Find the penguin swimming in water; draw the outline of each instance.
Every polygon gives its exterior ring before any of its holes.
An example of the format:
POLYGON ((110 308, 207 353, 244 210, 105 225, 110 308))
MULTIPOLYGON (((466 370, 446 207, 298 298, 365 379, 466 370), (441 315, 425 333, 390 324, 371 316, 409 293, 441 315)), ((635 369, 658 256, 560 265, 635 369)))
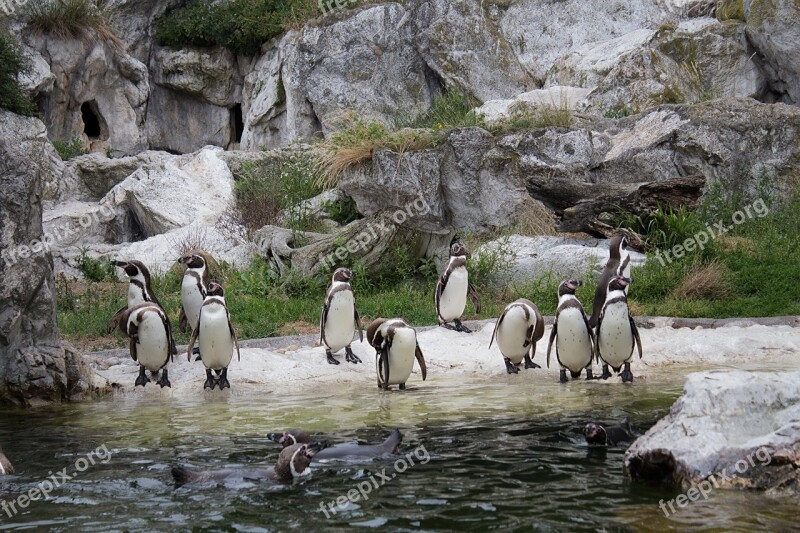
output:
POLYGON ((624 369, 621 374, 622 382, 633 382, 633 375, 630 369, 630 361, 633 355, 634 345, 638 346, 639 359, 642 359, 642 346, 638 329, 629 311, 625 289, 633 280, 620 276, 615 276, 609 281, 606 299, 599 317, 596 332, 596 349, 598 357, 603 361, 603 373, 600 379, 607 379, 612 376, 607 367, 611 366, 617 374, 624 364, 624 369))
POLYGON ((121 318, 127 329, 127 335, 130 339, 130 351, 132 359, 139 363, 139 374, 134 385, 145 387, 150 380, 145 373, 146 369, 154 375, 161 371, 161 376, 157 383, 161 387, 172 387, 168 377, 167 365, 172 357, 170 348, 174 343, 166 315, 160 306, 153 302, 143 302, 127 309, 121 318))
POLYGON ((560 383, 567 383, 566 371, 569 370, 573 379, 579 377, 582 369, 586 368, 587 380, 592 380, 592 359, 595 354, 594 349, 595 339, 582 305, 575 295, 577 288, 582 285, 581 280, 570 280, 562 281, 558 289, 559 303, 549 339, 547 351, 547 366, 550 367, 550 355, 554 340, 556 344, 556 354, 560 367, 560 383))
MULTIPOLYGON (((607 288, 608 284, 612 277, 617 276, 630 277, 630 254, 626 252, 628 244, 628 238, 623 234, 617 234, 609 240, 609 258, 602 272, 595 294, 592 311, 589 323, 592 328, 596 328, 597 321, 605 301, 607 288)), ((625 291, 627 295, 627 287, 625 291)))
POLYGON ((490 342, 489 349, 496 338, 505 362, 507 373, 519 373, 519 366, 524 359, 526 368, 542 368, 531 360, 535 357, 536 343, 544 336, 544 323, 543 318, 537 307, 530 301, 526 299, 519 299, 507 306, 496 323, 490 342))
MULTIPOLYGON (((390 455, 396 455, 403 436, 398 429, 394 429, 388 437, 381 444, 373 445, 363 445, 355 442, 341 443, 326 447, 315 454, 312 462, 323 462, 337 460, 370 460, 390 455)), ((271 433, 267 435, 269 439, 283 446, 284 448, 295 444, 311 443, 312 439, 307 432, 296 429, 290 429, 280 433, 271 433)))
POLYGON ((14 475, 14 469, 11 463, 0 448, 0 475, 14 475))
MULTIPOLYGON (((117 326, 122 332, 127 334, 127 319, 122 320, 127 311, 137 305, 148 302, 155 303, 163 312, 163 308, 154 293, 151 287, 151 276, 147 267, 141 261, 135 260, 131 261, 114 261, 115 266, 123 269, 129 278, 129 283, 127 297, 127 304, 118 310, 110 320, 106 328, 110 334, 117 326)), ((176 355, 177 351, 172 334, 171 324, 168 317, 165 312, 167 326, 171 343, 171 353, 176 355)))
POLYGON ((209 284, 209 274, 205 259, 200 254, 190 254, 177 260, 187 267, 182 280, 181 291, 181 301, 182 305, 180 313, 179 326, 181 332, 194 331, 197 327, 200 309, 204 302, 209 284))
POLYGON ((388 391, 390 385, 398 385, 400 390, 405 390, 405 384, 411 373, 415 358, 420 366, 423 381, 426 381, 427 369, 424 357, 417 341, 415 330, 400 318, 390 319, 377 318, 368 326, 367 333, 368 342, 376 351, 376 367, 378 387, 388 391))
POLYGON ((332 364, 341 364, 332 355, 344 348, 346 352, 345 360, 355 364, 362 362, 352 351, 351 345, 357 328, 360 341, 363 342, 363 333, 360 318, 355 306, 354 294, 349 283, 353 276, 352 271, 346 268, 339 268, 333 273, 331 285, 328 290, 321 314, 320 327, 321 344, 326 348, 327 363, 332 364))
POLYGON ((597 423, 591 422, 584 427, 583 432, 585 438, 588 444, 594 444, 606 446, 615 446, 621 443, 626 443, 633 442, 634 438, 629 420, 627 417, 620 424, 607 427, 597 423))
POLYGON ((287 484, 305 478, 311 474, 310 463, 315 456, 325 445, 317 442, 316 444, 295 444, 287 447, 282 450, 274 467, 257 466, 246 468, 229 468, 205 471, 190 469, 183 467, 172 467, 171 472, 177 486, 210 484, 217 485, 234 485, 249 482, 256 482, 274 484, 287 484))
POLYGON ((475 312, 479 315, 481 307, 480 299, 474 287, 469 281, 466 265, 467 257, 467 248, 459 242, 452 242, 450 250, 450 257, 444 270, 438 279, 434 296, 438 325, 459 332, 471 333, 472 331, 462 324, 460 320, 465 310, 467 297, 471 299, 475 308, 475 312), (454 322, 454 326, 449 325, 450 320, 454 322))
POLYGON ((225 300, 222 286, 215 282, 211 282, 205 299, 199 311, 197 326, 194 330, 189 342, 187 355, 190 362, 195 341, 199 340, 199 347, 200 357, 206 369, 206 380, 204 384, 204 389, 213 389, 216 385, 221 390, 231 387, 227 379, 227 370, 232 358, 234 347, 240 362, 240 353, 237 334, 232 324, 225 300), (211 374, 212 369, 219 375, 216 379, 211 374))

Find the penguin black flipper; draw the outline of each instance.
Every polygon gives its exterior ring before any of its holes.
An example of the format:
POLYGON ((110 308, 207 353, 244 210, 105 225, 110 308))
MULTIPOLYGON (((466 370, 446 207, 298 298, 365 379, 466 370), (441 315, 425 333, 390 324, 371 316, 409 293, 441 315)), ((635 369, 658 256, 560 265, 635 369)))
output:
POLYGON ((117 311, 112 317, 107 324, 107 331, 109 334, 113 332, 114 329, 119 328, 122 333, 127 336, 126 326, 127 327, 126 321, 127 320, 123 321, 123 317, 126 313, 128 309, 127 303, 117 311))
POLYGON ((424 357, 424 356, 418 343, 417 343, 415 352, 415 356, 420 368, 423 381, 426 381, 427 371, 426 363, 424 357))
POLYGON ((322 308, 320 322, 320 343, 325 346, 327 345, 324 332, 325 328, 324 327, 327 320, 328 311, 328 307, 327 303, 324 303, 322 308))
POLYGON ((476 314, 480 314, 481 307, 480 298, 477 292, 472 283, 468 283, 468 295, 475 306, 475 310, 476 314))
POLYGON ((127 332, 130 339, 130 348, 131 356, 133 360, 138 362, 138 357, 136 347, 138 340, 138 325, 131 323, 128 328, 127 332))
MULTIPOLYGON (((168 347, 168 355, 167 360, 171 362, 174 361, 174 355, 177 354, 177 350, 173 336, 172 331, 169 320, 165 312, 163 312, 163 307, 161 316, 163 324, 167 333, 168 347)), ((165 366, 168 361, 165 361, 165 366)), ((164 385, 161 385, 163 389, 164 385)))
MULTIPOLYGON (((237 361, 241 361, 239 344, 238 340, 238 336, 230 318, 230 314, 228 311, 227 315, 228 325, 231 336, 234 341, 235 348, 237 353, 237 361)), ((199 326, 199 319, 198 324, 199 326)), ((227 312, 227 307, 226 310, 227 312)))
POLYGON ((391 347, 391 343, 389 339, 384 340, 380 355, 381 359, 381 365, 383 369, 383 386, 384 390, 388 390, 388 382, 390 369, 389 368, 389 351, 391 347))
POLYGON ((490 341, 489 348, 491 348, 493 342, 496 336, 496 334, 502 322, 506 315, 506 310, 504 310, 497 322, 493 331, 490 341))
POLYGON ((188 346, 187 359, 189 361, 191 361, 191 357, 193 353, 193 348, 196 341, 198 337, 200 328, 199 329, 200 320, 199 318, 202 314, 202 306, 198 316, 198 327, 193 330, 188 346))
POLYGON ((363 338, 362 323, 359 314, 357 310, 354 305, 354 315, 355 325, 358 331, 360 342, 363 342, 363 338))
POLYGON ((629 315, 629 320, 631 327, 632 332, 638 349, 639 358, 642 359, 642 345, 640 335, 638 329, 632 316, 629 315))
POLYGON ((186 333, 188 325, 188 319, 185 313, 185 311, 183 307, 181 307, 179 317, 179 328, 182 333, 186 333))
POLYGON ((437 283, 434 295, 434 300, 435 306, 437 313, 437 319, 440 325, 445 322, 439 313, 441 296, 445 290, 450 274, 447 268, 440 276, 437 283))
POLYGON ((556 338, 557 333, 557 329, 558 315, 557 315, 552 328, 551 333, 548 344, 547 353, 547 367, 550 368, 550 358, 552 346, 556 338))

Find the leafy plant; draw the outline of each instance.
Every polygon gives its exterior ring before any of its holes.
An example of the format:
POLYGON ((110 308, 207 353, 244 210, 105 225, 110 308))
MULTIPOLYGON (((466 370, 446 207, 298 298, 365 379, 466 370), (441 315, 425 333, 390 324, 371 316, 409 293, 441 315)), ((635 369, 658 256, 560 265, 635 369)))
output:
POLYGON ((450 129, 455 127, 484 126, 484 120, 482 116, 475 113, 473 109, 481 103, 473 97, 461 92, 456 88, 451 88, 450 90, 433 98, 431 107, 426 113, 409 119, 404 117, 398 118, 395 122, 395 128, 400 129, 405 127, 414 128, 425 128, 437 130, 450 129))
POLYGON ((350 196, 332 201, 327 201, 322 205, 328 210, 329 218, 340 224, 345 225, 358 219, 361 218, 357 210, 356 202, 350 196))
POLYGON ((36 113, 36 107, 32 100, 27 96, 18 81, 17 76, 28 71, 28 64, 21 51, 18 44, 12 36, 4 30, 0 30, 0 107, 21 115, 32 116, 36 113))
POLYGON ((87 280, 94 281, 111 281, 116 280, 116 269, 113 263, 109 261, 102 262, 89 256, 87 249, 83 248, 78 258, 78 267, 82 274, 87 280))
POLYGON ((85 147, 81 139, 76 136, 69 140, 61 140, 53 141, 53 145, 56 150, 63 161, 66 161, 79 156, 89 153, 89 152, 85 147))

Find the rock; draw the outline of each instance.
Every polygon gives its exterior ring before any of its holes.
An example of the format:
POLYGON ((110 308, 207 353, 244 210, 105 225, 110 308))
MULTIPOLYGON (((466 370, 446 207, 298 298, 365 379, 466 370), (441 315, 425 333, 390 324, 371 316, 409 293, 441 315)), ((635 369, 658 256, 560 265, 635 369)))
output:
MULTIPOLYGON (((519 235, 511 235, 485 243, 474 252, 476 257, 486 254, 496 255, 503 267, 493 281, 508 284, 524 283, 537 280, 551 273, 558 280, 570 278, 583 278, 593 271, 598 275, 608 258, 608 240, 594 239, 577 239, 549 236, 527 237, 519 235)), ((637 267, 645 265, 646 255, 630 250, 631 266, 637 267)))
POLYGON ((39 52, 29 47, 23 46, 23 53, 29 64, 29 69, 18 76, 18 80, 22 88, 28 92, 31 97, 35 99, 41 94, 49 93, 53 88, 55 77, 51 71, 49 65, 39 52))
POLYGON ((142 63, 147 65, 154 42, 155 30, 154 21, 168 10, 180 4, 180 0, 108 0, 103 4, 108 17, 109 25, 113 30, 115 35, 124 41, 130 54, 142 63))
POLYGON ((800 106, 800 59, 796 53, 797 45, 800 40, 800 4, 795 0, 742 0, 744 7, 744 14, 747 36, 754 49, 758 52, 760 62, 768 77, 772 100, 779 101, 800 106))
POLYGON ((351 15, 321 26, 304 26, 296 45, 297 51, 287 59, 288 72, 283 71, 294 86, 301 86, 325 133, 335 130, 345 110, 357 111, 359 117, 387 122, 401 113, 413 116, 426 112, 431 104, 431 81, 426 76, 425 63, 416 51, 414 25, 402 22, 410 15, 400 4, 387 3, 354 11, 351 15))
POLYGON ((61 345, 56 316, 56 290, 50 253, 42 244, 42 206, 41 201, 43 185, 55 172, 52 162, 56 156, 47 138, 44 124, 36 118, 25 118, 0 109, 0 150, 4 155, 0 162, 0 185, 4 193, 0 205, 0 247, 2 254, 0 273, 3 282, 0 288, 0 402, 20 404, 65 400, 91 390, 93 382, 92 374, 78 355, 66 353, 61 345))
POLYGON ((46 60, 54 79, 52 90, 41 92, 39 100, 50 139, 67 141, 77 136, 95 151, 111 150, 115 155, 135 154, 147 148, 147 140, 144 129, 145 112, 150 91, 147 68, 115 44, 104 40, 59 39, 44 35, 25 35, 25 42, 46 60))
MULTIPOLYGON (((285 223, 293 214, 311 219, 316 219, 320 221, 327 219, 328 223, 334 221, 329 220, 331 204, 338 201, 344 201, 349 197, 337 188, 333 188, 324 191, 320 194, 312 198, 305 200, 290 210, 284 210, 279 214, 278 223, 285 223)), ((334 222, 333 228, 335 228, 339 225, 334 222)))
POLYGON ((511 99, 486 101, 482 106, 475 109, 476 113, 483 115, 487 123, 492 124, 509 118, 516 112, 538 108, 566 109, 571 111, 575 111, 582 107, 587 96, 592 90, 580 87, 553 86, 546 89, 538 89, 521 94, 511 99))
POLYGON ((196 96, 211 104, 222 107, 231 107, 241 101, 243 80, 239 70, 236 56, 226 48, 198 49, 194 48, 177 50, 155 46, 151 55, 150 70, 152 82, 162 87, 196 96))
POLYGON ((682 395, 672 407, 668 416, 662 419, 626 451, 624 459, 625 472, 635 480, 669 480, 685 490, 702 484, 715 488, 786 489, 798 492, 800 487, 800 372, 749 372, 737 370, 720 370, 689 374, 682 395))
POLYGON ((417 28, 415 43, 417 51, 425 60, 428 65, 448 87, 454 86, 482 101, 508 98, 537 87, 534 79, 526 72, 512 52, 512 47, 499 26, 505 10, 495 2, 484 3, 467 0, 432 0, 416 4, 412 15, 413 23, 417 28))

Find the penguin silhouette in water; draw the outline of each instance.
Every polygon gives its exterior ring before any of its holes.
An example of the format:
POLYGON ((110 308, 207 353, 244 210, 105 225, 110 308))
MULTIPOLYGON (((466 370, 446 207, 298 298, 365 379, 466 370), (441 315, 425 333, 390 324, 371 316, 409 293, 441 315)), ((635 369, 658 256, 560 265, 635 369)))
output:
POLYGON ((476 314, 480 313, 481 305, 479 296, 473 285, 469 281, 468 271, 466 267, 467 261, 467 250, 465 246, 454 238, 450 248, 450 257, 444 270, 438 279, 434 295, 434 299, 437 315, 438 326, 461 332, 472 333, 470 329, 463 325, 460 320, 464 313, 466 306, 467 296, 472 300, 476 314), (448 323, 452 321, 454 326, 448 323))
POLYGON ((592 422, 586 424, 583 430, 584 436, 588 444, 593 444, 605 446, 615 446, 621 443, 628 443, 633 442, 634 438, 629 419, 625 418, 620 424, 611 426, 604 426, 600 424, 592 422))
MULTIPOLYGON (((359 444, 355 442, 342 443, 327 446, 315 454, 312 462, 322 462, 338 460, 350 460, 357 461, 370 460, 390 455, 396 455, 403 438, 399 430, 395 428, 382 443, 374 445, 359 444)), ((280 433, 270 433, 266 436, 271 440, 285 447, 312 442, 310 435, 305 431, 297 429, 290 429, 280 433)))

